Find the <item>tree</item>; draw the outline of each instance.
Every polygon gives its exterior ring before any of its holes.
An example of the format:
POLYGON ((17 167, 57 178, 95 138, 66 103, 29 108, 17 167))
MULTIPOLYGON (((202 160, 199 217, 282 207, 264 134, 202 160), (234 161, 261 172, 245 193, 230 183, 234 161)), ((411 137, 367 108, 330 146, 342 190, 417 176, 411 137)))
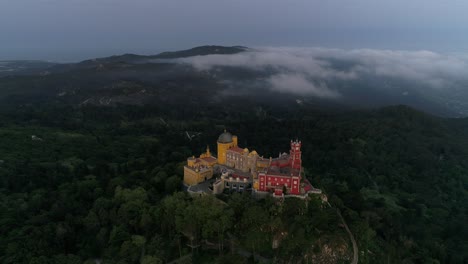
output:
POLYGON ((202 196, 194 200, 194 206, 200 209, 198 211, 199 223, 201 223, 201 228, 202 236, 207 239, 217 238, 219 247, 219 253, 222 254, 224 247, 224 240, 226 232, 232 225, 233 210, 226 208, 226 204, 212 196, 202 196))
POLYGON ((181 184, 181 180, 178 175, 174 175, 166 179, 165 184, 165 189, 166 193, 172 193, 180 189, 181 184))
POLYGON ((243 214, 241 221, 241 227, 244 243, 246 247, 252 250, 253 254, 256 254, 257 251, 262 249, 269 248, 269 238, 271 235, 266 232, 267 226, 270 222, 268 213, 261 206, 256 205, 246 209, 243 214))
POLYGON ((148 255, 144 256, 141 262, 141 264, 162 264, 163 262, 162 260, 154 256, 153 256, 148 255))

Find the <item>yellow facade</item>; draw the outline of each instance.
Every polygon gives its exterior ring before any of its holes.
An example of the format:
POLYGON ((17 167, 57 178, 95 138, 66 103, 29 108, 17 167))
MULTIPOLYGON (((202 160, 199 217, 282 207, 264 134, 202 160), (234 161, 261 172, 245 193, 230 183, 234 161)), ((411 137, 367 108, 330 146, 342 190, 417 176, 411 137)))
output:
MULTIPOLYGON (((203 153, 197 158, 193 156, 187 159, 187 164, 184 168, 184 184, 189 185, 195 185, 212 178, 214 171, 215 164, 226 165, 227 161, 227 153, 229 149, 238 146, 238 140, 237 136, 231 134, 225 131, 219 136, 217 143, 217 158, 213 157, 208 146, 205 153, 203 153)), ((249 150, 246 148, 243 155, 250 158, 258 154, 254 151, 249 153, 249 150)), ((254 162, 251 167, 255 168, 254 164, 257 162, 254 162)))
POLYGON ((200 161, 202 165, 213 167, 217 163, 217 159, 213 157, 212 156, 209 148, 207 145, 207 149, 206 152, 200 155, 200 161), (207 158, 209 159, 206 159, 207 158))
POLYGON ((234 134, 234 136, 229 133, 225 130, 223 134, 220 135, 217 142, 217 151, 218 163, 222 165, 226 165, 226 158, 227 150, 233 147, 237 147, 238 142, 238 138, 234 134))
POLYGON ((195 162, 196 160, 194 156, 192 157, 187 159, 187 166, 189 167, 193 167, 195 166, 195 162))
POLYGON ((259 189, 259 185, 258 180, 255 180, 253 186, 254 189, 257 190, 259 189))
POLYGON ((213 166, 217 163, 217 159, 211 155, 210 151, 208 146, 206 152, 201 154, 198 159, 193 156, 187 159, 187 164, 184 168, 184 184, 189 185, 195 185, 212 178, 213 176, 213 166))
POLYGON ((205 168, 200 170, 196 169, 186 166, 184 166, 184 184, 189 185, 195 185, 205 181, 212 178, 213 176, 213 168, 205 168))
POLYGON ((238 146, 238 137, 234 135, 232 136, 233 146, 238 146))
POLYGON ((218 142, 217 145, 218 151, 217 156, 218 154, 218 163, 224 165, 226 164, 226 156, 227 150, 233 146, 233 143, 222 143, 218 142))

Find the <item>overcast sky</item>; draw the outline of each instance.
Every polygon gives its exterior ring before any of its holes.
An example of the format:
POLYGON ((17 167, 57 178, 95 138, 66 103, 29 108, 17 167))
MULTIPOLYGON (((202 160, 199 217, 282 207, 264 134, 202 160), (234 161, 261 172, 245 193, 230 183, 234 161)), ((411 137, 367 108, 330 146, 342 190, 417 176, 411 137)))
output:
POLYGON ((361 48, 412 50, 431 50, 441 52, 466 52, 468 45, 468 1, 464 0, 281 0, 0 0, 0 59, 40 59, 60 61, 73 61, 124 53, 152 54, 167 50, 174 50, 209 44, 259 46, 318 46, 350 49, 361 48))

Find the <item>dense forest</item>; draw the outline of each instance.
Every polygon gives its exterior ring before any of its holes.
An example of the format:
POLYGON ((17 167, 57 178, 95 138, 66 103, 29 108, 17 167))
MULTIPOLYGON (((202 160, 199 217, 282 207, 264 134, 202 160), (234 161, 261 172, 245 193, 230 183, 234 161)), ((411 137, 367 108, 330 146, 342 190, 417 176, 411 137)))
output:
POLYGON ((20 106, 4 103, 0 111, 0 263, 168 263, 177 259, 179 263, 349 263, 352 258, 352 246, 338 214, 342 214, 357 241, 360 263, 464 263, 468 261, 467 195, 468 181, 468 119, 444 119, 428 115, 404 106, 398 106, 366 111, 324 112, 300 107, 294 110, 272 108, 224 108, 219 105, 209 105, 202 109, 192 110, 162 106, 74 106, 63 104, 25 104, 20 106), (186 157, 200 154, 208 144, 214 150, 216 138, 225 128, 239 136, 239 144, 256 150, 263 156, 275 156, 278 152, 287 150, 290 138, 300 138, 303 143, 303 161, 307 176, 312 184, 326 192, 330 206, 314 195, 307 201, 291 198, 281 202, 273 199, 255 200, 247 194, 239 194, 191 198, 182 189, 183 167, 186 157), (189 141, 186 132, 198 135, 189 141))

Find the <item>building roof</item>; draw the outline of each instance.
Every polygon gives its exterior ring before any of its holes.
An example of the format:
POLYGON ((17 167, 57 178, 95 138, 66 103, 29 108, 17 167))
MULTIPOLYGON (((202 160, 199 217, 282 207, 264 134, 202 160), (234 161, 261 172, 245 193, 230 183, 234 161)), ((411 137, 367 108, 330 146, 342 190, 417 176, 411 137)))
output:
POLYGON ((267 175, 272 176, 289 177, 294 176, 299 177, 301 172, 300 170, 289 167, 291 166, 281 167, 275 166, 271 166, 267 169, 266 173, 267 175))
POLYGON ((244 153, 244 149, 243 149, 239 147, 235 146, 236 147, 229 148, 228 151, 233 151, 238 153, 242 153, 240 154, 244 153))
POLYGON ((289 166, 290 166, 289 157, 289 155, 284 155, 279 158, 273 159, 272 160, 271 166, 276 166, 282 168, 289 166))
POLYGON ((209 157, 199 158, 209 163, 216 162, 217 160, 217 159, 211 156, 209 157))
POLYGON ((234 179, 246 180, 250 180, 252 178, 249 176, 242 175, 235 173, 233 173, 229 176, 232 177, 234 179))
POLYGON ((221 143, 229 143, 233 142, 232 136, 233 137, 231 133, 225 131, 225 132, 221 134, 218 138, 218 142, 221 143))

